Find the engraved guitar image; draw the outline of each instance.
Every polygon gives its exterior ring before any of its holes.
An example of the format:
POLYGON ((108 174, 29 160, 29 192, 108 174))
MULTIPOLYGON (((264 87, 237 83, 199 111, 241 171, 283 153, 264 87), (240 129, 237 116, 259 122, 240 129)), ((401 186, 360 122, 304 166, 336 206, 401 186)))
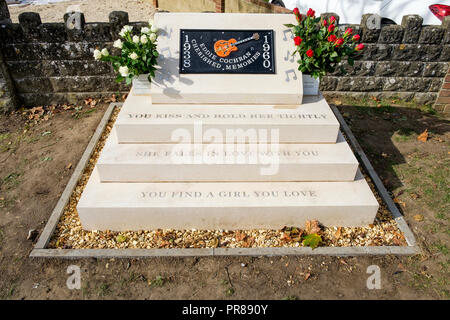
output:
POLYGON ((236 39, 232 38, 228 40, 219 40, 215 42, 214 47, 215 53, 220 57, 227 57, 231 52, 236 51, 238 50, 237 45, 247 42, 251 40, 259 40, 259 35, 258 33, 254 33, 251 37, 238 41, 236 39))

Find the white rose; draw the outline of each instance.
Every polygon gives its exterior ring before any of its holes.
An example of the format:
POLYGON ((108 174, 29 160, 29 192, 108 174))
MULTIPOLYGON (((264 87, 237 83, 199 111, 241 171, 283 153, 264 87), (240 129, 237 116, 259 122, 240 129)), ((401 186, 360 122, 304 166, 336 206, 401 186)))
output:
POLYGON ((109 54, 108 50, 105 48, 103 50, 102 48, 101 54, 104 56, 108 56, 109 54))
POLYGON ((133 41, 133 42, 137 44, 138 42, 139 44, 139 39, 140 41, 139 36, 135 35, 135 37, 134 35, 132 39, 133 41))
POLYGON ((129 56, 131 59, 136 60, 138 57, 138 55, 134 52, 132 52, 129 56))
POLYGON ((146 44, 148 41, 148 39, 146 35, 142 35, 140 39, 141 43, 146 44))
POLYGON ((150 29, 148 27, 144 27, 141 29, 141 33, 145 33, 145 34, 150 32, 150 29))
POLYGON ((124 37, 127 32, 131 32, 131 31, 133 27, 131 26, 125 25, 127 26, 124 26, 121 30, 119 34, 122 37, 124 37))
POLYGON ((119 39, 117 40, 113 43, 113 47, 117 48, 122 49, 123 45, 122 41, 119 39))
POLYGON ((153 42, 156 40, 156 34, 154 33, 153 32, 150 36, 150 41, 153 42))
POLYGON ((102 56, 102 54, 100 50, 96 49, 94 51, 93 57, 94 55, 95 60, 99 60, 102 56))
POLYGON ((158 29, 156 26, 152 25, 150 29, 151 31, 151 32, 155 33, 159 30, 158 29))
POLYGON ((148 24, 149 22, 149 24, 151 27, 154 23, 153 19, 149 19, 148 24))
POLYGON ((127 66, 122 66, 120 67, 119 68, 119 73, 122 75, 120 76, 127 77, 129 74, 129 70, 127 66))

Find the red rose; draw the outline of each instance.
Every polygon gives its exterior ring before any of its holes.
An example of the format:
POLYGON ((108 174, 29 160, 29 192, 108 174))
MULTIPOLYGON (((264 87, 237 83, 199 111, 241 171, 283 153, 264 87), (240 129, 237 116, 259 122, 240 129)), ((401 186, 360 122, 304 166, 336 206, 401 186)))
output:
POLYGON ((355 48, 356 51, 360 51, 360 50, 364 49, 364 44, 358 44, 355 48))
POLYGON ((299 9, 298 8, 294 8, 293 11, 293 12, 297 17, 299 14, 299 9))
POLYGON ((328 42, 335 42, 337 38, 336 35, 331 35, 327 38, 328 40, 328 42))
POLYGON ((358 42, 360 39, 360 35, 357 34, 353 36, 352 39, 353 41, 358 42))
POLYGON ((310 17, 314 17, 315 15, 315 11, 312 9, 310 7, 307 13, 307 16, 310 17))
POLYGON ((329 19, 330 24, 333 24, 336 20, 337 19, 333 16, 332 15, 329 19))
POLYGON ((328 28, 328 32, 330 32, 334 31, 335 27, 335 25, 334 24, 330 24, 328 28))
POLYGON ((326 26, 327 26, 327 20, 323 20, 323 25, 326 26))
POLYGON ((345 32, 344 35, 351 35, 353 32, 352 28, 348 28, 345 32))
POLYGON ((295 38, 294 36, 294 42, 296 46, 299 46, 301 44, 302 40, 300 36, 296 36, 295 38))
POLYGON ((306 51, 306 55, 309 57, 311 57, 315 54, 314 53, 312 49, 310 49, 306 51))
POLYGON ((340 47, 344 42, 344 39, 340 38, 338 39, 337 39, 335 43, 336 47, 340 47))

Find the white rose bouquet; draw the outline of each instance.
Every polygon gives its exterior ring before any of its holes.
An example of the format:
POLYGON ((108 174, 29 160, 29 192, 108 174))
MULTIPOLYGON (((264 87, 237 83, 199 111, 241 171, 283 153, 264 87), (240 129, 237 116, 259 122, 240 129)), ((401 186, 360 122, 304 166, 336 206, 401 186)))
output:
POLYGON ((139 35, 133 35, 133 27, 127 25, 123 27, 119 34, 121 38, 115 41, 113 45, 116 48, 121 49, 121 54, 117 56, 110 55, 107 49, 98 50, 94 50, 94 59, 107 62, 111 62, 115 71, 118 72, 117 79, 117 83, 125 80, 127 84, 131 84, 133 77, 143 74, 148 74, 149 82, 155 75, 158 53, 156 49, 157 45, 157 29, 154 25, 151 19, 148 27, 142 27, 139 35))

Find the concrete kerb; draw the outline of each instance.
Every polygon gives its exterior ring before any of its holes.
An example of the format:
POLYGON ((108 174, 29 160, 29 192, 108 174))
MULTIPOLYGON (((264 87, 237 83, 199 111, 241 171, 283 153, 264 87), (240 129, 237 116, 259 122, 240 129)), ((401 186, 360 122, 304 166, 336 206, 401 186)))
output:
POLYGON ((111 103, 100 122, 68 183, 38 240, 30 254, 31 258, 63 258, 68 259, 91 258, 140 258, 163 257, 189 257, 212 256, 273 256, 306 255, 349 256, 374 255, 411 255, 418 254, 420 250, 416 243, 414 235, 388 193, 342 116, 335 106, 331 107, 355 152, 360 163, 371 178, 380 195, 395 219, 407 242, 408 246, 332 247, 320 247, 313 250, 307 247, 246 248, 187 248, 165 249, 50 249, 46 247, 50 240, 73 190, 81 176, 115 108, 120 107, 123 103, 111 103))

